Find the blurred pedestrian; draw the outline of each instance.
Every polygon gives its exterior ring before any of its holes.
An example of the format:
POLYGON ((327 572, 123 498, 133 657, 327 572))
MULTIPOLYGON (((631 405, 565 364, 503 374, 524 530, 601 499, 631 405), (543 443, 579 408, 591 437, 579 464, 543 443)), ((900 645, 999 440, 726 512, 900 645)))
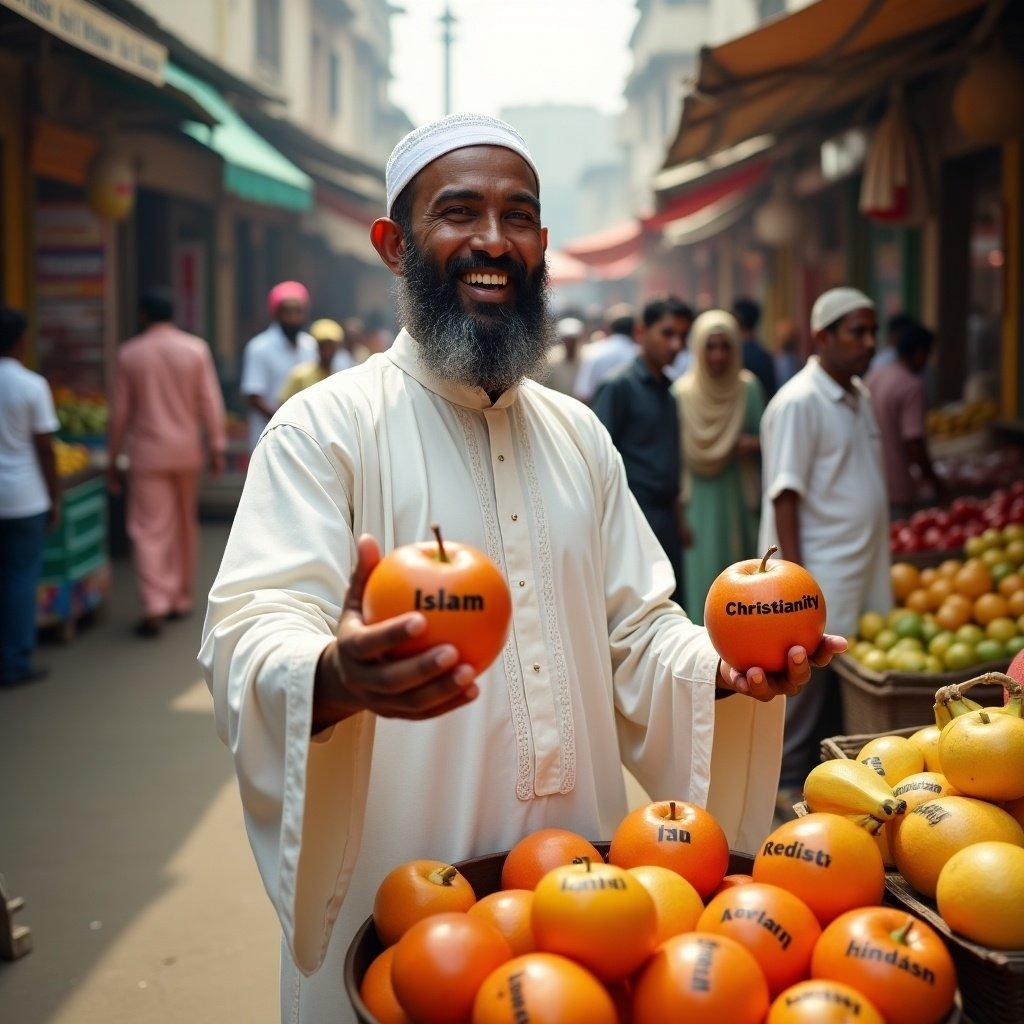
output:
POLYGON ((732 311, 741 331, 742 343, 743 367, 752 373, 760 381, 766 402, 771 400, 777 390, 775 366, 771 355, 758 339, 757 330, 761 315, 761 306, 751 298, 737 298, 733 304, 732 311))
POLYGON ((33 668, 31 660, 36 641, 37 588, 42 569, 45 533, 59 522, 60 488, 53 445, 54 433, 60 428, 49 386, 43 377, 22 365, 27 325, 24 315, 18 310, 0 307, 0 685, 11 686, 41 680, 47 676, 47 670, 33 668))
POLYGON ((682 605, 682 570, 683 548, 689 539, 679 505, 680 465, 677 411, 665 370, 677 356, 683 343, 683 330, 673 299, 660 299, 648 303, 643 309, 639 340, 639 352, 630 363, 614 372, 598 386, 591 407, 606 428, 622 458, 629 487, 672 565, 676 578, 673 600, 682 605))
POLYGON ((206 461, 216 476, 224 471, 226 443, 224 404, 208 343, 177 328, 173 322, 173 301, 168 291, 156 288, 142 297, 139 309, 140 332, 119 348, 108 442, 108 483, 112 493, 120 493, 121 482, 116 463, 126 441, 128 449, 127 531, 132 542, 142 616, 136 631, 144 637, 157 636, 163 619, 181 617, 191 612, 198 555, 198 484, 206 461))
POLYGON ((692 354, 689 345, 690 334, 696 314, 689 305, 677 299, 673 299, 673 314, 679 322, 682 335, 682 348, 672 364, 666 368, 665 373, 669 380, 674 382, 690 369, 692 361, 692 354))
POLYGON ((685 605, 692 620, 701 624, 708 589, 722 570, 733 563, 756 554, 757 522, 746 503, 741 468, 744 459, 752 462, 760 450, 758 431, 765 404, 760 383, 753 374, 743 368, 739 325, 733 316, 720 309, 700 314, 691 331, 693 359, 690 370, 673 385, 673 392, 678 405, 683 459, 685 514, 694 543, 685 560, 685 605))
POLYGON ((295 281, 283 281, 270 290, 267 302, 271 325, 248 342, 244 351, 240 390, 249 405, 249 448, 253 450, 278 405, 278 397, 291 371, 297 366, 316 361, 318 356, 316 341, 303 328, 308 314, 309 294, 304 285, 295 281))
MULTIPOLYGON (((821 586, 827 607, 827 630, 851 636, 865 610, 887 611, 891 604, 888 510, 881 437, 868 390, 861 378, 875 353, 877 324, 873 300, 853 288, 839 287, 822 294, 812 308, 811 327, 816 353, 767 406, 761 429, 765 487, 759 549, 778 544, 782 558, 805 565, 821 586)), ((833 673, 818 669, 810 687, 788 701, 779 806, 781 812, 801 787, 808 770, 817 762, 820 739, 842 730, 837 688, 833 673)))
POLYGON ((370 352, 363 340, 367 331, 362 320, 357 317, 348 317, 344 322, 344 334, 343 345, 347 350, 352 358, 354 365, 360 365, 369 358, 370 352))
POLYGON ((799 350, 800 336, 796 326, 790 319, 777 320, 775 332, 777 349, 774 358, 774 363, 777 387, 781 387, 798 372, 802 365, 799 350))
POLYGON ((897 359, 881 366, 873 365, 865 381, 871 394, 882 437, 889 500, 894 518, 903 518, 909 511, 920 488, 914 474, 929 485, 935 498, 943 492, 943 485, 931 462, 926 439, 926 400, 924 375, 934 343, 934 334, 915 319, 907 318, 895 338, 897 359))
POLYGON ((335 321, 328 318, 320 318, 310 326, 310 333, 316 342, 318 351, 318 359, 295 367, 288 376, 278 396, 278 405, 282 404, 289 398, 308 387, 325 379, 338 370, 350 368, 353 364, 351 355, 342 345, 345 335, 343 328, 335 321))
POLYGON ((605 338, 591 343, 583 352, 579 372, 574 389, 576 397, 587 403, 591 401, 600 383, 618 369, 629 364, 636 358, 638 349, 635 338, 636 328, 635 318, 632 310, 628 305, 620 304, 610 308, 606 314, 609 332, 605 338))
POLYGON ((582 321, 573 317, 566 317, 559 320, 556 326, 556 333, 559 341, 548 353, 548 377, 542 383, 564 394, 573 395, 575 382, 579 372, 581 357, 580 353, 584 329, 582 321))

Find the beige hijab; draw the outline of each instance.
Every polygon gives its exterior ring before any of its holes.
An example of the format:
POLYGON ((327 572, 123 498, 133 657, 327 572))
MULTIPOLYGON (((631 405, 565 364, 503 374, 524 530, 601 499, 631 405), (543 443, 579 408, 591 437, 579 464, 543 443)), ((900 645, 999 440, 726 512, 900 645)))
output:
POLYGON ((721 310, 711 310, 700 315, 693 324, 690 336, 692 356, 691 368, 672 386, 677 402, 682 439, 683 460, 685 469, 699 476, 714 476, 721 472, 732 457, 743 427, 748 382, 754 379, 751 373, 743 369, 739 327, 733 315, 721 310), (723 334, 730 343, 732 362, 727 372, 717 379, 707 370, 706 349, 711 336, 723 334))

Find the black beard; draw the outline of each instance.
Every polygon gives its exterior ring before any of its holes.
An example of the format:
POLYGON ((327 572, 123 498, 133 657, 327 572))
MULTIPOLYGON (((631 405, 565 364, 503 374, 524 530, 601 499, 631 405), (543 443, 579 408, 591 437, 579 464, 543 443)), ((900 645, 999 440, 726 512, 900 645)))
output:
POLYGON ((545 261, 529 275, 518 262, 508 257, 493 259, 481 255, 468 259, 452 259, 441 269, 413 243, 409 232, 403 262, 404 277, 397 279, 396 298, 400 318, 420 345, 423 359, 433 374, 441 380, 480 387, 492 395, 503 392, 528 376, 535 376, 543 366, 553 339, 553 323, 548 306, 548 273, 545 261), (514 289, 514 302, 500 305, 475 304, 474 312, 465 311, 458 290, 458 278, 470 270, 506 272, 514 289))

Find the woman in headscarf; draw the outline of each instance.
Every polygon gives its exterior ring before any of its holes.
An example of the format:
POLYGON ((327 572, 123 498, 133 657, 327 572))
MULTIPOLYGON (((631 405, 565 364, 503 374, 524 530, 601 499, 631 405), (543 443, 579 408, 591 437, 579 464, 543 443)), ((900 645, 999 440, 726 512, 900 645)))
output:
POLYGON ((763 390, 754 375, 742 368, 740 329, 732 314, 716 309, 699 315, 690 333, 691 367, 673 386, 679 410, 683 471, 682 487, 688 524, 694 539, 684 561, 686 608, 692 620, 701 624, 707 592, 717 575, 728 565, 755 554, 758 527, 745 496, 743 471, 756 470, 759 424, 764 408, 763 390))

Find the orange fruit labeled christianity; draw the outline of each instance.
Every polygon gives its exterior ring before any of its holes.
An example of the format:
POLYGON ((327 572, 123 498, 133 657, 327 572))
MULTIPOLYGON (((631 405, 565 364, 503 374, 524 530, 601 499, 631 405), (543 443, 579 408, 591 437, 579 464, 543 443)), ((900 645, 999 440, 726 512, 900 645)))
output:
POLYGON ((491 973, 511 958, 511 950, 502 935, 490 923, 463 913, 441 913, 414 924, 396 944, 391 973, 394 992, 401 1006, 416 1024, 463 1024, 470 1020, 475 998, 480 987, 491 973))
POLYGON ((1001 842, 984 842, 972 845, 954 854, 943 867, 937 883, 936 900, 940 914, 951 929, 973 941, 991 948, 1009 950, 1024 950, 1024 848, 1001 842))
POLYGON ((726 936, 692 932, 670 939, 661 945, 639 975, 635 983, 633 1003, 633 1024, 666 1024, 671 1021, 711 1022, 715 1024, 761 1024, 769 1007, 768 987, 762 972, 753 956, 736 941, 726 936))
POLYGON ((847 910, 880 903, 884 889, 884 868, 881 854, 870 832, 846 818, 831 813, 813 813, 780 826, 766 839, 755 857, 753 875, 755 881, 780 887, 800 898, 811 910, 823 926, 847 910))
POLYGON ((608 856, 609 862, 623 868, 657 865, 673 870, 692 884, 702 899, 706 899, 721 883, 728 868, 729 858, 728 842, 722 829, 709 813, 696 805, 682 801, 659 801, 636 809, 624 818, 613 834, 608 856))
POLYGON ((468 909, 469 915, 479 917, 495 926, 505 938, 516 957, 535 951, 536 947, 532 934, 531 919, 533 890, 512 889, 493 893, 484 897, 468 909))
POLYGON ((502 889, 534 889, 541 879, 552 869, 573 863, 575 859, 588 858, 596 863, 603 859, 598 850, 584 837, 564 829, 550 828, 534 832, 518 842, 507 855, 502 871, 501 882, 502 889))
POLYGON ((397 656, 410 656, 440 644, 450 643, 458 650, 461 661, 472 666, 478 675, 491 664, 503 647, 511 616, 511 602, 507 583, 498 569, 485 554, 467 545, 442 540, 439 529, 435 527, 436 541, 398 547, 380 561, 370 574, 363 594, 363 615, 366 622, 371 624, 417 610, 426 618, 427 627, 423 632, 409 639, 394 650, 397 656))
POLYGON ((801 565, 771 557, 777 549, 772 547, 761 560, 754 559, 740 562, 724 570, 713 583, 707 595, 704 621, 714 647, 725 663, 742 672, 756 666, 768 672, 781 672, 787 668, 789 649, 801 645, 810 654, 818 647, 824 633, 826 613, 824 597, 816 581, 801 565))
POLYGON ((534 953, 511 960, 495 970, 484 982, 477 994, 471 1024, 609 1024, 618 1024, 618 1015, 611 996, 595 977, 582 967, 564 957, 547 953, 534 953))
POLYGON ((535 888, 531 919, 532 929, 538 950, 570 957, 591 971, 602 981, 613 982, 625 978, 644 962, 654 949, 658 923, 654 902, 639 880, 614 865, 587 862, 553 869, 535 888))
POLYGON ((754 956, 763 971, 773 997, 808 976, 813 949, 822 929, 813 913, 800 899, 777 886, 754 883, 736 887, 717 896, 709 903, 697 924, 697 931, 726 935, 736 940, 754 956))
POLYGON ((649 893, 655 905, 657 916, 657 930, 655 944, 659 945, 672 936, 693 930, 704 909, 701 899, 695 888, 685 879, 670 869, 655 865, 647 865, 628 869, 628 873, 637 879, 649 893))
POLYGON ((381 883, 375 897, 373 915, 376 930, 382 943, 387 946, 397 942, 407 929, 420 920, 435 913, 448 912, 465 912, 475 903, 476 897, 471 885, 455 868, 443 862, 430 860, 415 860, 399 866, 390 872, 381 883))
POLYGON ((765 1024, 886 1024, 877 1010, 862 993, 843 983, 825 980, 801 981, 784 992, 773 1003, 765 1024))
POLYGON ((364 975, 360 990, 360 996, 366 1008, 379 1024, 412 1024, 411 1020, 399 1004, 394 992, 391 979, 391 968, 395 946, 387 947, 371 964, 364 975))
POLYGON ((953 961, 940 936, 925 923, 900 910, 883 907, 868 907, 846 913, 830 924, 819 939, 812 958, 813 978, 843 982, 865 995, 886 1020, 903 1024, 937 1024, 947 1015, 953 1003, 957 983, 953 961))

